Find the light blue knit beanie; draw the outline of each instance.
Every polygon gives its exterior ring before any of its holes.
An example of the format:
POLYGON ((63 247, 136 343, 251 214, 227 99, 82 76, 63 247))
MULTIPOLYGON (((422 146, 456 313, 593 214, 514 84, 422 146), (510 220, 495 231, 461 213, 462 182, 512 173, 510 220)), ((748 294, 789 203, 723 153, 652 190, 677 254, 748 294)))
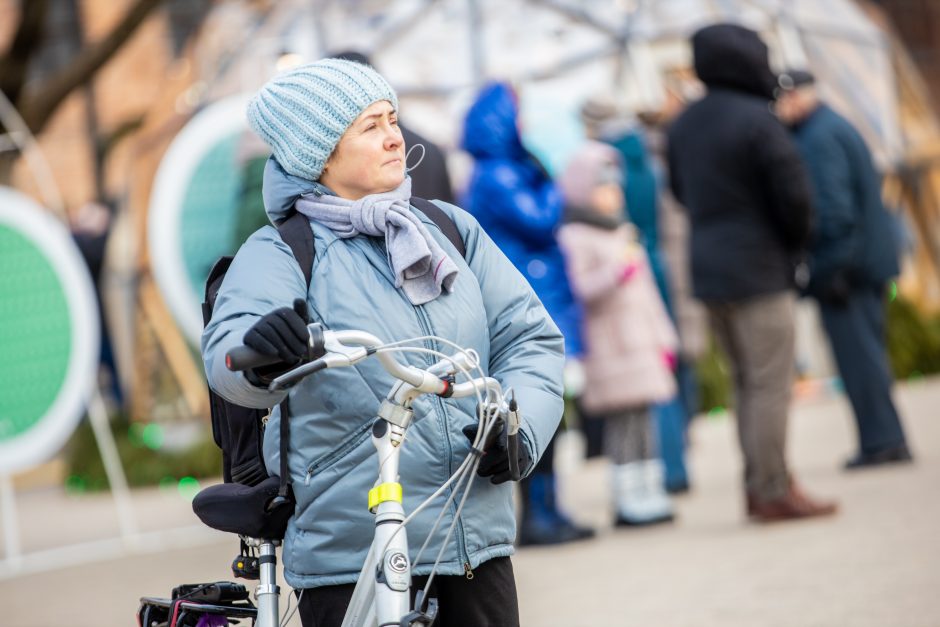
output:
POLYGON ((347 129, 363 111, 375 102, 387 99, 397 112, 398 106, 397 96, 389 84, 371 66, 340 59, 324 59, 317 62, 297 67, 274 77, 252 98, 247 107, 247 116, 250 127, 271 147, 275 158, 287 173, 317 182, 328 158, 347 129))

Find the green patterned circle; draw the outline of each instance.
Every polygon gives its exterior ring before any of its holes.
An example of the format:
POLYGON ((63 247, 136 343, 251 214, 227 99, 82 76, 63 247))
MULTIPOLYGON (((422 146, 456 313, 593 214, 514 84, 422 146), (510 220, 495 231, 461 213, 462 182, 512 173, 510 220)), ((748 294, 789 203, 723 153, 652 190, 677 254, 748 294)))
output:
POLYGON ((240 242, 233 242, 237 219, 236 207, 240 190, 238 169, 236 163, 235 154, 238 135, 234 134, 212 147, 204 156, 191 176, 180 213, 180 234, 183 259, 195 302, 202 302, 204 284, 212 265, 220 256, 234 253, 240 242))
POLYGON ((0 223, 0 356, 0 443, 14 438, 33 427, 48 411, 63 387, 70 356, 71 326, 68 305, 61 283, 52 266, 41 251, 20 233, 0 223))

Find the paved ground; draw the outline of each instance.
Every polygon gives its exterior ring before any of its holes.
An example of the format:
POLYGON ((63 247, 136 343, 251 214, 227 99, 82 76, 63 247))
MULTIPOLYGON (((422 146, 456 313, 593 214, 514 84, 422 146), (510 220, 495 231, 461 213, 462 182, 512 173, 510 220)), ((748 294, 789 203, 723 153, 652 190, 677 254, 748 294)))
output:
MULTIPOLYGON (((841 397, 801 401, 794 409, 790 440, 793 469, 810 492, 840 498, 843 512, 834 519, 759 527, 744 523, 738 489, 738 459, 731 421, 726 417, 701 419, 694 427, 691 463, 696 491, 678 500, 679 520, 673 527, 643 531, 610 529, 605 466, 600 462, 580 463, 575 442, 569 441, 562 449, 564 500, 577 517, 600 528, 598 539, 575 546, 522 550, 514 560, 525 627, 654 625, 659 626, 940 626, 940 379, 902 385, 898 397, 918 459, 916 465, 848 475, 838 470, 838 464, 851 450, 852 436, 849 408, 841 397)), ((8 563, 0 563, 0 625, 7 627, 95 626, 132 625, 138 596, 166 594, 176 582, 224 579, 236 545, 223 535, 194 528, 178 534, 159 531, 193 523, 187 502, 173 492, 137 491, 133 500, 142 533, 132 552, 113 539, 119 530, 107 497, 69 498, 52 489, 18 494, 23 551, 31 555, 16 576, 8 563), (51 548, 85 542, 82 550, 51 548), (72 561, 72 566, 51 568, 54 562, 72 561)))

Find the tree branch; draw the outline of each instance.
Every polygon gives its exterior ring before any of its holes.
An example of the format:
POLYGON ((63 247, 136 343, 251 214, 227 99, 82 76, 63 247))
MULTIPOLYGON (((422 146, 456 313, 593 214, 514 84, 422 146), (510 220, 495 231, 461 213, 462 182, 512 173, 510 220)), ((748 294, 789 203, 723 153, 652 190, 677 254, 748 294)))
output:
POLYGON ((77 87, 87 82, 126 42, 145 19, 164 0, 137 0, 124 17, 103 40, 85 49, 71 62, 46 81, 34 92, 26 92, 17 104, 21 114, 32 132, 39 133, 65 98, 77 87))
POLYGON ((29 62, 35 52, 41 47, 48 6, 48 0, 22 0, 18 23, 13 40, 9 48, 0 59, 0 89, 10 101, 15 103, 19 98, 25 80, 29 62))

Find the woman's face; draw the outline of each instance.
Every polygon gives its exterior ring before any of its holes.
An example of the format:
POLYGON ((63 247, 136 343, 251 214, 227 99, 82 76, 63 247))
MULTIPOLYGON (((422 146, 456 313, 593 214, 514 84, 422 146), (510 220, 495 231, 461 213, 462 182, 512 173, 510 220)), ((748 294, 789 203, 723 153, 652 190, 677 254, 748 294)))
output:
POLYGON ((366 108, 345 132, 327 162, 320 177, 321 182, 342 198, 357 200, 367 195, 390 191, 401 185, 405 175, 405 146, 397 121, 397 114, 388 101, 379 101, 366 108))

